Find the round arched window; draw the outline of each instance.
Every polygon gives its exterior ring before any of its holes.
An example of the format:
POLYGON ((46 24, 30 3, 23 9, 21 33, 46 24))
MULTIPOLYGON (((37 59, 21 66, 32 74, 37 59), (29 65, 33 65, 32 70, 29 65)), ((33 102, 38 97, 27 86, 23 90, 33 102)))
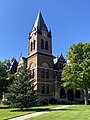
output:
POLYGON ((41 65, 42 67, 49 68, 49 64, 45 62, 44 61, 41 65))
POLYGON ((30 79, 34 78, 34 65, 35 64, 31 63, 30 68, 30 79))
POLYGON ((30 69, 33 69, 34 68, 34 64, 32 62, 30 65, 30 69))

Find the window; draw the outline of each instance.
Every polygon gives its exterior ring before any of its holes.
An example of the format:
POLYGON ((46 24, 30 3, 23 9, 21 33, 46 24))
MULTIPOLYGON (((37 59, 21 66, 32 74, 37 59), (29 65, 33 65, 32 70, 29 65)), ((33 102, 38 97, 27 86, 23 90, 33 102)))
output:
POLYGON ((41 94, 44 94, 45 92, 45 85, 43 83, 41 86, 41 94))
POLYGON ((44 61, 41 65, 42 67, 49 68, 49 64, 45 62, 44 61))
POLYGON ((44 77, 45 70, 43 69, 41 69, 41 78, 45 78, 44 77))
POLYGON ((80 98, 80 90, 76 90, 75 94, 75 98, 80 98))
POLYGON ((50 70, 46 69, 46 79, 49 79, 49 71, 50 70))
POLYGON ((59 79, 63 78, 62 77, 62 73, 60 72, 58 76, 59 79))
POLYGON ((46 84, 46 94, 49 94, 49 84, 46 84))
POLYGON ((61 62, 59 65, 59 69, 63 69, 63 64, 61 62))
POLYGON ((60 98, 66 98, 66 94, 64 89, 62 87, 60 90, 60 98))
POLYGON ((41 39, 41 49, 44 49, 44 41, 45 40, 41 39))
POLYGON ((30 79, 34 78, 34 69, 32 70, 30 70, 30 79))
POLYGON ((48 50, 48 41, 45 41, 45 50, 48 50))
POLYGON ((32 41, 31 43, 31 52, 32 50, 32 41))
POLYGON ((73 89, 68 89, 67 94, 67 96, 68 100, 69 100, 73 101, 74 99, 74 94, 73 89))
POLYGON ((55 79, 58 78, 57 72, 55 71, 54 73, 54 77, 55 79))
POLYGON ((33 46, 34 51, 35 49, 35 41, 34 39, 33 46))
POLYGON ((31 51, 34 50, 35 50, 35 39, 34 42, 31 42, 31 51))

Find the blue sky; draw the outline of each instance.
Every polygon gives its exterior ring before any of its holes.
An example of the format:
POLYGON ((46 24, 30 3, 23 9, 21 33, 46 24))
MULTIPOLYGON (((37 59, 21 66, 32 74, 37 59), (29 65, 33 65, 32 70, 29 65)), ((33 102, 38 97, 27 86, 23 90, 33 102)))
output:
POLYGON ((48 28, 52 30, 52 34, 53 38, 52 37, 53 45, 53 55, 58 56, 62 53, 66 58, 66 53, 69 49, 70 45, 75 44, 76 44, 79 42, 84 42, 82 43, 89 42, 90 42, 90 0, 0 0, 0 61, 14 57, 18 60, 19 59, 21 52, 22 54, 22 55, 27 57, 28 33, 30 32, 33 25, 36 19, 39 9, 41 10, 42 14, 48 28))

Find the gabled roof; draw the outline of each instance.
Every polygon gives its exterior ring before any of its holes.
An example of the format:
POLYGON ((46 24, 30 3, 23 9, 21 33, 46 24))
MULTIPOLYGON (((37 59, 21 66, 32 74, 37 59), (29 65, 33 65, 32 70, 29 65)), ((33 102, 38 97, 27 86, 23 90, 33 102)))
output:
POLYGON ((62 54, 62 52, 60 56, 61 57, 56 57, 56 59, 54 59, 54 63, 53 68, 55 70, 62 70, 63 68, 63 64, 67 62, 66 61, 62 54))
POLYGON ((39 12, 36 20, 32 30, 36 28, 38 28, 40 30, 44 30, 48 31, 47 27, 42 16, 41 12, 39 12))
POLYGON ((61 52, 61 54, 58 60, 59 61, 64 61, 62 62, 66 61, 63 56, 61 52))
POLYGON ((10 61, 10 69, 9 69, 11 73, 14 73, 12 74, 16 73, 17 69, 18 62, 17 61, 15 58, 12 58, 10 61))

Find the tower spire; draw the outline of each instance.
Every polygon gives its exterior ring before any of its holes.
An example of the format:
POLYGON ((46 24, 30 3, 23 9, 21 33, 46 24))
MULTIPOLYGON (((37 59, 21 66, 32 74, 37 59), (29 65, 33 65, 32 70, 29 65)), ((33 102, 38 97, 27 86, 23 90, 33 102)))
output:
POLYGON ((38 28, 40 30, 44 30, 48 31, 47 27, 42 16, 41 11, 39 11, 38 15, 34 24, 33 29, 38 28))

